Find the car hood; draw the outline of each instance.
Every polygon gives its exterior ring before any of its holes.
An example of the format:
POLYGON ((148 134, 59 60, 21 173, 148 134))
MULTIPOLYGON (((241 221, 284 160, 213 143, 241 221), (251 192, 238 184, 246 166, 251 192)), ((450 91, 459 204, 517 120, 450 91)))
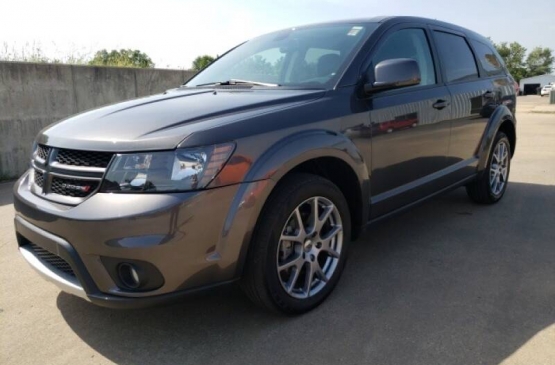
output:
POLYGON ((181 88, 168 91, 163 94, 137 99, 104 107, 73 116, 48 127, 41 131, 37 139, 37 143, 63 148, 116 152, 155 150, 175 148, 181 141, 196 131, 212 128, 227 123, 231 123, 265 113, 274 112, 280 109, 306 103, 324 96, 324 90, 250 89, 193 89, 181 88))

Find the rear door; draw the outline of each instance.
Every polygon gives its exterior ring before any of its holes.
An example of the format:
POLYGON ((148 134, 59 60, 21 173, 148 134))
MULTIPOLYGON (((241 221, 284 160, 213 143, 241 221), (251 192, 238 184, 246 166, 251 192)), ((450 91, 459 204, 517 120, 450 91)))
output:
POLYGON ((448 158, 448 162, 453 171, 449 176, 449 180, 453 183, 473 174, 477 166, 479 146, 490 116, 495 109, 499 102, 500 92, 490 77, 480 77, 480 69, 468 40, 462 33, 442 28, 434 28, 433 35, 442 65, 442 74, 451 95, 452 102, 451 115, 451 134, 448 158))
MULTIPOLYGON (((516 106, 516 97, 518 86, 503 63, 501 56, 497 52, 491 43, 485 40, 481 41, 480 40, 470 39, 470 43, 478 60, 478 64, 480 71, 480 77, 490 79, 495 96, 495 104, 489 104, 494 106, 504 105, 514 114, 516 106)), ((490 109, 491 113, 495 110, 490 109)))

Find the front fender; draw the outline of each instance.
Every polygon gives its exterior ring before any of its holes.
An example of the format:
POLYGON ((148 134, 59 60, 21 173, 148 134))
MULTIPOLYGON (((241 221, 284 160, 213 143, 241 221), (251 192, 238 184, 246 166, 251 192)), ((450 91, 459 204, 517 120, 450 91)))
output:
POLYGON ((481 172, 486 168, 489 155, 493 146, 494 139, 501 125, 506 121, 510 121, 515 127, 515 120, 513 115, 511 112, 506 106, 502 105, 502 106, 497 107, 491 116, 486 127, 485 131, 477 151, 477 155, 479 156, 478 171, 481 172))
POLYGON ((362 187, 366 185, 369 177, 366 166, 360 154, 351 141, 341 135, 323 130, 315 130, 302 132, 283 138, 268 148, 256 161, 245 176, 244 181, 232 203, 226 218, 222 235, 223 246, 234 246, 234 242, 241 245, 236 266, 236 277, 241 276, 253 232, 260 214, 268 198, 280 179, 297 166, 302 163, 312 159, 323 157, 333 157, 341 160, 348 164, 354 171, 362 187))
POLYGON ((354 144, 348 138, 330 131, 322 130, 303 131, 280 140, 269 148, 258 158, 245 177, 245 181, 255 181, 267 179, 271 179, 276 182, 280 180, 287 173, 300 164, 309 160, 322 157, 332 157, 337 158, 348 164, 356 174, 361 185, 367 180, 369 176, 367 168, 362 156, 354 144))

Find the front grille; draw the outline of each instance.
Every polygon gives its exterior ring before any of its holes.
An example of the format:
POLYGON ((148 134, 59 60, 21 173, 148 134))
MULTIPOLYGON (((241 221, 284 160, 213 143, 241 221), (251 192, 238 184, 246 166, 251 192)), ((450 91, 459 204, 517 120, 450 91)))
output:
POLYGON ((44 184, 44 174, 41 172, 37 170, 34 170, 34 180, 36 185, 42 188, 43 188, 44 184))
POLYGON ((48 158, 48 155, 50 151, 50 147, 45 146, 41 145, 38 145, 37 150, 37 156, 42 159, 45 160, 48 158))
POLYGON ((66 149, 42 145, 38 145, 35 151, 33 165, 34 169, 33 174, 35 184, 32 187, 33 193, 45 199, 69 205, 77 205, 95 193, 99 187, 105 172, 114 154, 110 152, 98 152, 66 149))
POLYGON ((55 160, 61 164, 76 166, 93 167, 106 168, 107 167, 113 155, 112 153, 104 152, 99 152, 85 151, 64 149, 60 149, 55 160))
POLYGON ((52 182, 50 188, 51 192, 57 194, 65 196, 84 198, 88 196, 95 191, 98 187, 99 183, 98 181, 84 180, 70 179, 55 177, 52 178, 52 182))
POLYGON ((35 254, 42 262, 47 264, 53 267, 58 270, 75 277, 75 274, 71 266, 62 258, 57 255, 50 252, 32 243, 28 243, 35 254))

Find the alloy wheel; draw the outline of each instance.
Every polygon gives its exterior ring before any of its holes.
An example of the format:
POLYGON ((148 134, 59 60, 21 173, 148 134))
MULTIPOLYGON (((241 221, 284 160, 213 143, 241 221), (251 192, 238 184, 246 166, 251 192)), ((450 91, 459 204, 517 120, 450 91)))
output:
POLYGON ((499 195, 503 190, 507 182, 509 161, 509 152, 507 144, 502 140, 496 146, 494 151, 490 169, 490 184, 491 190, 494 195, 499 195))
POLYGON ((306 200, 297 206, 290 215, 281 233, 277 255, 277 271, 282 288, 292 297, 302 299, 316 295, 324 288, 336 270, 343 247, 343 230, 341 217, 337 208, 329 199, 319 196, 306 200))

